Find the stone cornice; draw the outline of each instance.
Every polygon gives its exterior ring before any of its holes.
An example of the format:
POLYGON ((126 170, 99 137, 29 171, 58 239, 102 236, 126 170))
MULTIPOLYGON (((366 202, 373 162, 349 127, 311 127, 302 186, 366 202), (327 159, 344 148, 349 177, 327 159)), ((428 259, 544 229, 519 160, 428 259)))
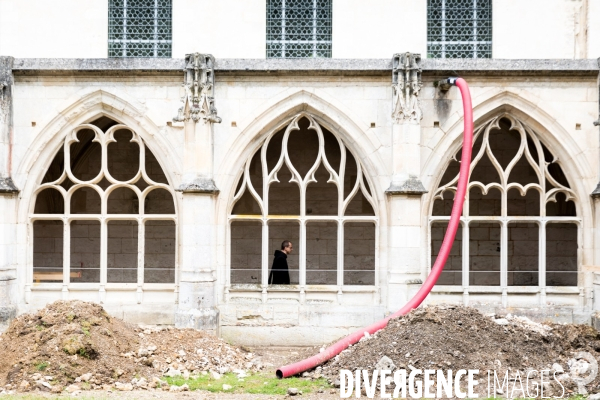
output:
MULTIPOLYGON (((597 75, 599 68, 596 59, 555 59, 551 60, 537 59, 518 60, 496 59, 422 59, 421 66, 424 74, 446 74, 527 75, 597 75)), ((293 73, 306 72, 328 74, 376 74, 387 75, 392 67, 391 59, 216 59, 214 70, 218 72, 247 73, 293 73)), ((13 69, 16 74, 37 74, 47 72, 61 73, 82 72, 102 72, 109 73, 123 71, 131 71, 161 73, 181 72, 184 68, 184 59, 156 58, 117 58, 103 59, 97 58, 79 59, 15 58, 13 69)))

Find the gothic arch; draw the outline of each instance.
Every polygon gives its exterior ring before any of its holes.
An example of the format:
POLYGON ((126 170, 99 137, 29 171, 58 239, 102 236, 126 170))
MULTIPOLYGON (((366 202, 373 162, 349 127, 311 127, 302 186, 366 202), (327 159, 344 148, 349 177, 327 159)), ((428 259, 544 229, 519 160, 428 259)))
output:
MULTIPOLYGON (((593 255, 589 250, 593 240, 591 232, 591 203, 589 199, 590 188, 586 178, 592 176, 587 160, 575 156, 581 153, 580 148, 564 128, 546 112, 528 100, 509 92, 502 92, 483 102, 475 107, 475 128, 487 126, 492 120, 497 125, 506 115, 513 125, 525 126, 528 135, 535 134, 541 144, 537 147, 545 146, 555 159, 567 178, 570 188, 567 200, 572 200, 576 206, 577 213, 571 222, 580 227, 575 234, 579 241, 578 258, 579 267, 592 261, 593 255)), ((440 219, 431 217, 434 203, 443 176, 451 159, 462 147, 462 118, 446 124, 451 127, 443 139, 437 144, 424 169, 424 176, 427 181, 426 185, 431 191, 424 197, 423 208, 423 249, 428 249, 430 245, 429 240, 430 219, 435 220, 440 219)), ((484 182, 485 188, 481 184, 483 196, 488 195, 491 186, 484 182)), ((579 275, 579 286, 584 285, 584 279, 579 275)), ((502 209, 502 214, 487 214, 505 216, 506 211, 502 209)), ((494 221, 494 218, 480 217, 494 221)), ((546 295, 543 289, 541 299, 546 295)), ((542 248, 546 249, 545 243, 542 248)))
MULTIPOLYGON (((239 176, 245 162, 263 143, 266 137, 290 122, 294 116, 304 112, 314 117, 317 122, 338 135, 354 155, 362 162, 373 189, 375 199, 382 215, 385 211, 383 192, 389 183, 387 168, 378 151, 384 146, 376 136, 367 134, 368 125, 351 117, 351 111, 336 99, 324 93, 315 94, 304 90, 294 90, 290 89, 265 103, 254 113, 239 124, 240 133, 224 146, 228 149, 220 166, 216 169, 218 177, 217 186, 222 190, 218 207, 219 218, 227 213, 228 207, 231 203, 239 176)), ((383 225, 385 216, 379 215, 383 225)))
MULTIPOLYGON (((229 245, 228 218, 239 179, 242 175, 244 164, 261 147, 268 136, 289 124, 295 116, 303 113, 312 116, 317 123, 337 135, 364 167, 365 175, 372 192, 378 219, 379 243, 385 243, 385 229, 381 229, 387 224, 386 215, 387 209, 383 190, 390 184, 386 165, 379 153, 384 147, 376 135, 368 134, 369 125, 353 117, 351 111, 339 101, 326 93, 316 90, 312 92, 304 90, 290 89, 269 100, 248 117, 237 124, 241 132, 224 145, 228 149, 216 171, 215 179, 221 191, 217 201, 216 222, 219 227, 217 242, 218 248, 223 249, 217 253, 217 270, 219 286, 223 290, 227 277, 228 269, 229 245)), ((378 251, 376 265, 380 264, 378 251)))
MULTIPOLYGON (((578 201, 578 214, 583 220, 583 225, 589 224, 592 219, 592 206, 589 195, 595 186, 595 173, 584 157, 575 157, 583 151, 563 126, 551 116, 549 112, 540 107, 541 100, 527 93, 527 98, 508 91, 503 91, 480 102, 474 108, 475 127, 497 115, 504 113, 510 114, 533 129, 539 135, 541 140, 558 159, 559 164, 569 179, 578 201), (591 177, 592 181, 586 182, 591 177)), ((462 114, 457 112, 452 115, 442 128, 445 132, 444 137, 437 144, 425 163, 422 174, 424 185, 428 188, 434 188, 439 183, 450 160, 462 146, 463 121, 462 114)), ((429 213, 434 189, 424 196, 422 206, 424 219, 429 213)), ((592 237, 585 237, 584 247, 591 247, 592 237)))
POLYGON ((126 93, 116 90, 108 91, 104 89, 83 89, 66 100, 59 109, 58 114, 50 116, 40 124, 42 128, 33 141, 29 148, 30 149, 17 169, 15 180, 18 187, 22 188, 20 198, 26 201, 19 201, 18 216, 20 221, 26 221, 30 206, 30 200, 42 179, 48 167, 61 147, 65 137, 78 126, 87 123, 104 116, 112 119, 134 130, 145 142, 147 146, 155 156, 162 168, 170 185, 174 187, 177 182, 175 173, 180 170, 181 158, 174 156, 176 152, 172 144, 161 135, 159 127, 145 114, 147 110, 145 106, 126 93))

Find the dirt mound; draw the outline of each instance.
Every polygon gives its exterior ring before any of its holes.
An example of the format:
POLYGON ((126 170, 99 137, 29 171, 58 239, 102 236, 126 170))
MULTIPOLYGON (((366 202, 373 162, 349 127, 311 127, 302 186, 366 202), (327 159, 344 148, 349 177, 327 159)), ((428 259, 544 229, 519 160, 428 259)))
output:
MULTIPOLYGON (((556 363, 566 371, 558 376, 568 390, 576 390, 577 385, 572 378, 577 378, 575 369, 585 366, 586 361, 577 359, 576 353, 586 351, 598 360, 600 348, 600 333, 590 326, 580 325, 546 325, 535 323, 527 318, 507 316, 497 319, 493 316, 485 316, 475 309, 461 306, 432 306, 418 309, 405 316, 390 321, 387 327, 372 336, 367 336, 321 367, 322 373, 333 381, 339 380, 339 369, 355 370, 360 369, 373 370, 384 356, 391 359, 396 369, 436 369, 440 370, 479 369, 483 380, 487 379, 487 371, 496 370, 499 376, 503 376, 508 369, 512 377, 518 370, 523 377, 529 370, 556 369, 556 363)), ((587 387, 598 387, 599 377, 587 387)))
POLYGON ((194 330, 157 327, 140 328, 108 315, 100 305, 81 301, 58 301, 34 314, 22 315, 13 321, 7 331, 0 336, 0 385, 12 389, 27 390, 36 389, 59 391, 68 385, 74 384, 80 389, 97 389, 120 384, 128 385, 132 382, 140 388, 150 387, 156 377, 196 374, 206 371, 222 373, 237 369, 246 370, 257 368, 251 361, 253 355, 228 344, 209 334, 194 330))

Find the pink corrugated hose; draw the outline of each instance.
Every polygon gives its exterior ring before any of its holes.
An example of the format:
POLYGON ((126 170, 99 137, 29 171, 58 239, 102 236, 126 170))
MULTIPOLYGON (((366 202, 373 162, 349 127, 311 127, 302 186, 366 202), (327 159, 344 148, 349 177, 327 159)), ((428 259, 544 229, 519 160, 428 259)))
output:
POLYGON ((350 346, 358 342, 367 333, 372 334, 384 328, 390 319, 405 315, 420 305, 430 292, 441 274, 451 250, 459 224, 468 184, 473 136, 473 113, 470 92, 466 81, 461 78, 448 78, 446 82, 459 88, 462 98, 464 113, 464 134, 460 170, 456 193, 449 223, 438 255, 429 275, 419 290, 411 300, 399 310, 393 314, 369 326, 363 328, 338 341, 318 354, 296 363, 281 367, 276 372, 277 378, 284 378, 296 375, 308 370, 312 369, 337 355, 350 346))

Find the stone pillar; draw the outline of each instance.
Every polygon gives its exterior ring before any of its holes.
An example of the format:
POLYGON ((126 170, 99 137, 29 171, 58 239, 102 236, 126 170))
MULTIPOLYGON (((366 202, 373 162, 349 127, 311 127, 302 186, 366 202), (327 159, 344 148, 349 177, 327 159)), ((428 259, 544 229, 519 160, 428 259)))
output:
POLYGON ((426 191, 420 179, 421 170, 420 149, 422 111, 419 104, 419 93, 422 86, 419 54, 404 53, 394 55, 392 77, 393 96, 392 157, 392 178, 390 186, 386 191, 390 204, 390 212, 389 259, 394 261, 388 266, 389 274, 389 310, 397 310, 406 302, 423 280, 423 267, 421 263, 421 197, 426 191))
POLYGON ((11 319, 16 316, 17 306, 16 259, 16 203, 18 190, 11 179, 12 155, 13 121, 12 87, 14 82, 12 71, 14 57, 0 56, 0 208, 6 211, 0 214, 0 332, 6 328, 11 319))
MULTIPOLYGON (((599 267, 600 263, 600 147, 599 145, 598 172, 599 182, 591 195, 593 199, 594 211, 594 224, 593 228, 594 234, 594 264, 599 267)), ((600 272, 593 272, 592 292, 593 300, 592 299, 593 306, 593 310, 600 310, 600 272)), ((600 74, 599 72, 598 81, 599 111, 599 117, 597 121, 594 121, 594 125, 600 127, 600 74)), ((598 58, 598 64, 600 68, 600 58, 598 58)))
POLYGON ((215 60, 212 55, 196 53, 186 55, 182 93, 182 105, 173 121, 184 123, 185 137, 182 184, 176 189, 182 193, 182 207, 179 216, 179 238, 180 260, 179 287, 179 302, 175 320, 176 326, 216 331, 218 327, 219 312, 216 306, 216 297, 215 238, 216 234, 215 215, 217 188, 213 179, 213 124, 221 122, 214 105, 214 81, 213 68, 215 60))

